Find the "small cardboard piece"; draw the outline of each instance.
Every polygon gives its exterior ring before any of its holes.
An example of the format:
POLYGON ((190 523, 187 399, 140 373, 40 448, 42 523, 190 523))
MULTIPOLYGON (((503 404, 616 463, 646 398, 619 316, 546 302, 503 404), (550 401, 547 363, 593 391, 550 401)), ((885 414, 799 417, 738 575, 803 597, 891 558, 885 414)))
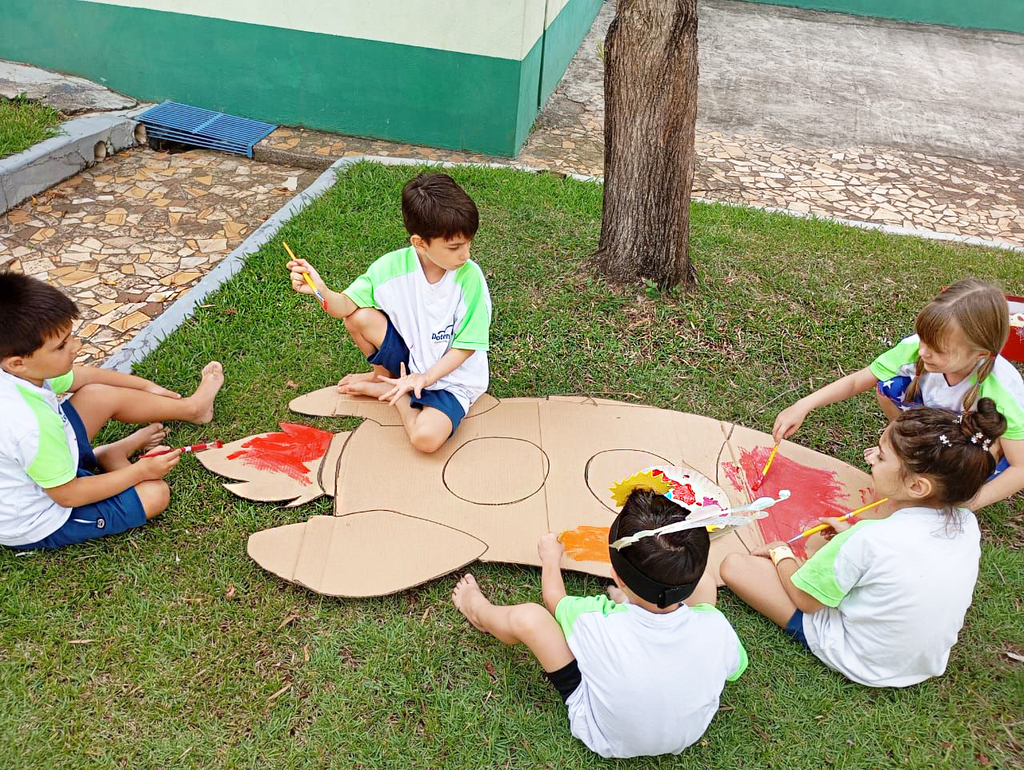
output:
MULTIPOLYGON (((286 580, 331 596, 362 597, 395 593, 456 570, 476 560, 540 566, 535 544, 546 531, 562 532, 566 550, 563 567, 608 578, 607 531, 616 514, 609 487, 644 467, 671 464, 707 476, 736 507, 752 500, 749 490, 773 445, 770 436, 710 418, 647 406, 569 396, 497 400, 486 394, 476 402, 451 439, 434 454, 425 455, 412 448, 394 409, 376 400, 339 394, 332 386, 294 399, 290 408, 303 414, 364 417, 364 422, 351 432, 334 434, 303 426, 282 425, 289 434, 263 434, 196 455, 209 470, 242 481, 224 486, 246 499, 287 501, 294 506, 323 494, 334 495, 334 514, 252 534, 247 551, 261 566, 286 580), (326 447, 319 459, 307 459, 312 447, 326 447)), ((793 536, 804 522, 856 508, 870 491, 870 477, 838 460, 785 441, 757 497, 789 487, 792 499, 771 509, 769 517, 757 522, 775 537, 781 532, 793 536)), ((765 541, 760 527, 751 524, 743 529, 714 532, 709 567, 718 578, 718 566, 728 552, 746 552, 765 541)))

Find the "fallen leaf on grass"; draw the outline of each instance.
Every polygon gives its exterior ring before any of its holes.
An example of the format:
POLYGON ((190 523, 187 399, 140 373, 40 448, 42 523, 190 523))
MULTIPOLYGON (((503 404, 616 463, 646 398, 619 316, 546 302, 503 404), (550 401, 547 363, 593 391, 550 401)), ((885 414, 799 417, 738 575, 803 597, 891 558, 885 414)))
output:
POLYGON ((496 672, 494 667, 490 662, 485 663, 485 668, 491 677, 493 681, 497 680, 496 672))
POLYGON ((294 381, 290 379, 286 381, 286 387, 293 389, 299 387, 298 383, 294 382, 294 381))
POLYGON ((303 646, 303 652, 304 662, 308 663, 311 659, 311 656, 308 644, 303 646))
POLYGON ((76 640, 68 640, 68 644, 78 645, 94 643, 101 640, 95 639, 78 639, 76 640))
POLYGON ((431 609, 432 608, 428 606, 421 616, 421 623, 426 621, 431 609))
POLYGON ((224 596, 225 600, 229 600, 233 599, 236 595, 236 590, 235 586, 231 583, 229 583, 225 592, 224 596))
POLYGON ((1018 654, 1008 650, 1005 654, 1012 660, 1024 663, 1024 656, 1018 654))
POLYGON ((283 619, 279 625, 276 630, 280 630, 291 623, 296 620, 300 617, 298 613, 293 610, 290 614, 283 619))

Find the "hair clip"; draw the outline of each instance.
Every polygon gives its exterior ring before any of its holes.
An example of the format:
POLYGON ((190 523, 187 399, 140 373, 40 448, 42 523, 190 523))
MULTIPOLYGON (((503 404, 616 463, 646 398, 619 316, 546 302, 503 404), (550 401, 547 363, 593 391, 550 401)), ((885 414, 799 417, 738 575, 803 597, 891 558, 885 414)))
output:
POLYGON ((993 440, 988 438, 987 438, 983 441, 982 446, 982 448, 988 452, 989 448, 993 442, 993 440))
POLYGON ((944 434, 940 434, 939 439, 940 443, 947 447, 952 445, 948 437, 944 434))
POLYGON ((962 424, 963 414, 962 412, 956 415, 955 419, 955 423, 958 425, 962 424))
POLYGON ((984 434, 982 432, 978 432, 973 434, 970 440, 972 444, 976 444, 985 438, 984 434))

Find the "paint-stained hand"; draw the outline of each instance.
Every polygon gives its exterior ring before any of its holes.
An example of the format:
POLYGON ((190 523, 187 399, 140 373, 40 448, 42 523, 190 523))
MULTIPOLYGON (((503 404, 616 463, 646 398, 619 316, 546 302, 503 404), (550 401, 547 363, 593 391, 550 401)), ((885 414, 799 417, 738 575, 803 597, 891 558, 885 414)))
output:
POLYGON ((552 563, 559 564, 565 549, 555 533, 549 532, 541 537, 538 543, 538 553, 539 557, 543 563, 552 563))
POLYGON ((407 373, 404 363, 400 363, 400 376, 396 378, 378 377, 379 381, 389 383, 394 387, 378 399, 382 401, 387 401, 393 407, 404 394, 412 392, 416 398, 421 398, 423 389, 430 384, 425 376, 419 373, 407 373))
POLYGON ((325 291, 326 286, 318 272, 305 259, 294 259, 287 262, 287 267, 290 272, 290 278, 292 287, 296 292, 310 295, 314 295, 314 290, 309 285, 303 275, 307 275, 321 292, 325 291))
POLYGON ((783 411, 778 415, 775 421, 772 432, 773 439, 778 443, 794 434, 801 426, 808 413, 805 409, 798 404, 794 404, 783 411))

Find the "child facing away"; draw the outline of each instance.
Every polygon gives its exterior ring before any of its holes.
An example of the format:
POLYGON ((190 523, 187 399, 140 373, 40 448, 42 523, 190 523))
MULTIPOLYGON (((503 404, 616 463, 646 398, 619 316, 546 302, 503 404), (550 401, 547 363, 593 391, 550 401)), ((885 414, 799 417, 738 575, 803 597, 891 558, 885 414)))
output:
POLYGON ((749 605, 773 621, 830 667, 856 682, 873 687, 905 687, 943 673, 971 602, 979 567, 980 533, 976 517, 962 505, 973 497, 997 465, 989 449, 1007 425, 990 398, 980 399, 977 410, 959 415, 945 409, 923 407, 903 413, 885 429, 877 446, 868 452, 875 491, 890 500, 877 516, 851 525, 833 518, 823 519, 835 533, 801 565, 787 544, 778 541, 762 546, 749 555, 729 554, 720 567, 721 580, 749 605))
POLYGON ((424 453, 435 452, 453 433, 476 399, 486 391, 489 379, 487 355, 492 308, 486 280, 479 266, 470 259, 470 244, 479 227, 479 215, 475 203, 455 181, 446 174, 422 174, 407 183, 402 192, 402 214, 411 245, 380 257, 341 293, 329 289, 317 271, 304 259, 288 261, 292 286, 298 293, 313 294, 303 274, 308 275, 324 297, 324 309, 333 317, 342 319, 355 344, 366 355, 372 371, 344 376, 338 384, 338 392, 375 397, 396 407, 413 446, 424 453))
POLYGON ((964 504, 974 511, 1024 490, 1024 379, 1013 365, 1000 355, 1009 335, 1009 311, 1004 295, 995 285, 969 277, 955 283, 929 302, 917 315, 915 333, 875 359, 869 366, 844 377, 797 401, 778 415, 772 431, 776 443, 796 433, 811 409, 850 398, 873 388, 884 413, 891 421, 903 410, 916 406, 941 407, 959 412, 974 409, 980 397, 990 398, 1007 421, 1006 433, 991 448, 999 461, 995 476, 982 486, 974 498, 964 504))
POLYGON ((201 385, 186 399, 143 378, 97 368, 72 364, 81 346, 71 331, 79 310, 62 292, 36 279, 12 272, 0 272, 0 406, 5 418, 0 423, 0 544, 23 550, 59 547, 136 528, 163 511, 169 503, 169 487, 161 480, 178 462, 180 450, 132 462, 135 452, 156 448, 166 432, 158 421, 176 419, 201 424, 212 420, 214 399, 224 380, 221 365, 213 361, 203 369, 201 385), (130 423, 152 423, 116 443, 93 448, 89 442, 109 419, 130 423), (58 394, 73 394, 58 405, 58 394))
MULTIPOLYGON (((552 532, 539 540, 543 604, 493 605, 483 596, 472 574, 462 578, 453 591, 453 602, 474 626, 507 644, 522 643, 529 647, 566 704, 572 734, 603 757, 627 757, 679 753, 702 736, 717 711, 725 682, 737 679, 747 666, 747 653, 727 619, 711 604, 684 604, 704 575, 710 542, 706 528, 700 527, 667 534, 642 535, 620 550, 610 547, 614 582, 630 601, 617 604, 606 596, 586 597, 567 596, 559 565, 564 549, 552 532)), ((635 488, 610 528, 609 543, 686 519, 688 511, 659 493, 635 488)))

